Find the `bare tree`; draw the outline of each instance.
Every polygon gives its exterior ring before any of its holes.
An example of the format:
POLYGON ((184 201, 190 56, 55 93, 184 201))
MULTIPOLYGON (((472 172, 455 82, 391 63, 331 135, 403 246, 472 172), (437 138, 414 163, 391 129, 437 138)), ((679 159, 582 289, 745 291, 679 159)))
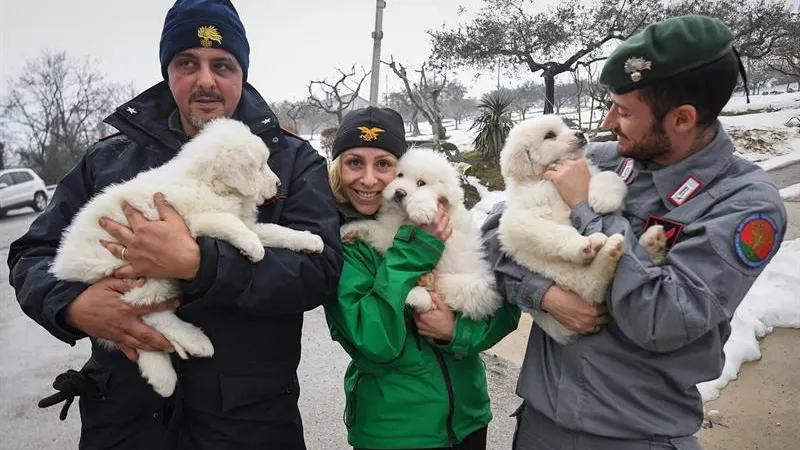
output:
POLYGON ((510 91, 513 99, 511 110, 519 115, 522 120, 526 119, 527 112, 535 107, 539 103, 538 99, 544 99, 544 86, 538 85, 531 81, 526 81, 526 82, 510 91))
POLYGON ((334 123, 334 116, 321 110, 311 107, 306 110, 307 111, 307 112, 301 123, 308 131, 310 135, 309 139, 314 139, 314 134, 323 127, 336 125, 334 123))
POLYGON ((299 130, 298 126, 297 121, 305 117, 311 105, 307 102, 294 102, 289 108, 286 112, 286 114, 292 122, 295 128, 299 130))
POLYGON ((477 110, 477 100, 465 97, 467 89, 459 80, 455 79, 448 82, 441 95, 442 112, 445 117, 450 118, 454 120, 454 128, 458 129, 460 123, 472 113, 477 110))
POLYGON ((784 0, 683 0, 666 6, 666 16, 676 16, 690 14, 700 14, 718 18, 730 28, 734 36, 734 44, 742 57, 758 60, 762 59, 772 53, 775 48, 790 39, 793 13, 784 0))
POLYGON ((19 140, 18 156, 23 164, 34 169, 49 183, 57 181, 69 170, 99 136, 98 129, 102 119, 114 108, 112 94, 116 89, 107 82, 88 59, 81 61, 67 57, 66 53, 55 53, 43 52, 40 56, 27 62, 20 76, 9 83, 8 95, 2 102, 2 113, 9 123, 11 131, 19 140))
POLYGON ((770 56, 766 59, 766 63, 769 68, 789 78, 794 78, 798 85, 797 87, 800 91, 800 6, 796 12, 790 14, 787 22, 788 38, 776 45, 775 49, 770 56))
POLYGON ((457 131, 461 122, 477 111, 477 101, 473 98, 463 98, 461 99, 457 99, 449 102, 446 107, 446 112, 449 118, 454 119, 454 127, 457 131))
POLYGON ((6 169, 5 168, 5 144, 4 142, 0 142, 0 170, 6 169))
POLYGON ((572 72, 576 87, 577 102, 578 108, 578 126, 583 129, 587 129, 591 135, 596 134, 597 130, 602 123, 608 110, 607 106, 608 92, 606 88, 599 84, 597 63, 591 63, 587 64, 578 64, 574 67, 572 72), (589 112, 589 116, 588 123, 583 124, 581 112, 582 105, 588 106, 589 112), (585 78, 580 75, 582 69, 585 73, 585 78), (584 93, 588 99, 584 100, 584 93), (595 121, 595 114, 599 115, 595 121), (597 128, 594 124, 598 124, 597 128))
MULTIPOLYGON (((134 98, 140 93, 132 81, 125 85, 121 85, 114 83, 108 83, 105 88, 107 92, 108 98, 107 104, 112 108, 120 106, 134 98)), ((106 136, 117 131, 112 126, 100 120, 96 127, 96 132, 97 136, 106 136)))
POLYGON ((357 74, 355 65, 353 65, 350 72, 345 72, 340 69, 336 69, 340 75, 338 79, 332 83, 327 81, 327 79, 311 81, 308 85, 309 96, 308 101, 312 106, 329 114, 335 115, 338 121, 338 125, 341 125, 343 114, 353 103, 358 96, 362 83, 370 73, 362 70, 362 74, 357 74))
POLYGON ((337 127, 329 127, 322 130, 320 134, 320 145, 326 155, 328 160, 331 161, 332 157, 333 145, 338 129, 337 127))
POLYGON ((412 136, 419 136, 421 133, 419 127, 419 110, 405 91, 399 92, 392 92, 386 95, 385 104, 399 113, 403 117, 404 121, 408 126, 412 136))
POLYGON ((406 67, 395 61, 392 57, 390 62, 380 61, 391 69, 403 82, 404 88, 411 102, 423 115, 431 126, 433 135, 435 148, 439 148, 441 140, 446 139, 446 130, 442 123, 443 119, 439 98, 447 84, 447 75, 439 74, 434 70, 426 69, 427 64, 423 64, 421 68, 415 71, 419 74, 418 83, 410 83, 406 67))
POLYGON ((555 79, 557 75, 567 72, 580 61, 603 58, 602 50, 606 43, 617 40, 623 40, 642 29, 645 25, 661 18, 663 9, 660 0, 596 0, 587 4, 578 0, 567 0, 539 13, 533 13, 537 8, 535 0, 484 0, 484 7, 472 22, 451 30, 427 31, 433 40, 433 59, 445 65, 483 67, 493 67, 498 63, 503 67, 510 68, 522 65, 534 73, 541 72, 545 82, 545 113, 552 113, 555 103, 555 79))

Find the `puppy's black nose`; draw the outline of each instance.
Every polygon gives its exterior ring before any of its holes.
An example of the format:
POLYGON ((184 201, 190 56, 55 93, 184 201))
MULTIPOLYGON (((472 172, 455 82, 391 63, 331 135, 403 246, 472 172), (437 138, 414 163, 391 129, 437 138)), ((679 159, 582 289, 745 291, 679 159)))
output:
POLYGON ((280 187, 281 186, 281 182, 279 178, 277 181, 276 179, 276 187, 280 187))
POLYGON ((394 194, 394 199, 397 201, 402 201, 402 199, 406 197, 407 193, 405 190, 401 189, 397 189, 394 194))
POLYGON ((584 133, 581 131, 577 131, 579 132, 575 132, 575 135, 582 144, 586 144, 587 142, 587 140, 584 133))

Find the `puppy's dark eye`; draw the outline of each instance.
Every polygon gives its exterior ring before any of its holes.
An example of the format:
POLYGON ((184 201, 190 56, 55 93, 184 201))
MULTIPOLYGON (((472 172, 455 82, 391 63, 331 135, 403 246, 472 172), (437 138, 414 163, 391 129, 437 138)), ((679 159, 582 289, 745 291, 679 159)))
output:
POLYGON ((401 178, 403 177, 403 173, 398 173, 396 176, 396 177, 401 178))
POLYGON ((422 186, 426 185, 425 181, 421 180, 418 180, 416 184, 418 187, 422 187, 422 186))
POLYGON ((556 135, 552 130, 545 135, 544 139, 555 139, 556 137, 556 135))

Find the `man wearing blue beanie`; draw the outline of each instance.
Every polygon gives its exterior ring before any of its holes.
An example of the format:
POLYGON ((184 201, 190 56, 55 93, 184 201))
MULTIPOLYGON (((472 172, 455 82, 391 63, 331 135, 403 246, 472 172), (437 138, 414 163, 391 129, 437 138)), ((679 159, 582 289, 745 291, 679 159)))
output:
POLYGON ((299 386, 297 375, 303 314, 335 295, 342 260, 338 217, 328 180, 326 161, 307 142, 283 131, 264 99, 248 82, 249 44, 239 15, 229 0, 178 0, 166 15, 159 51, 162 81, 116 109, 105 121, 120 131, 94 144, 75 168, 62 179, 48 207, 9 249, 10 280, 23 311, 57 338, 72 345, 79 339, 90 337, 93 355, 79 372, 71 370, 58 376, 53 385, 59 392, 40 402, 42 408, 67 400, 61 414, 64 418, 74 397, 80 397, 81 449, 305 449, 301 417, 298 408, 299 386), (205 237, 193 239, 180 216, 167 204, 157 198, 162 214, 161 220, 149 222, 132 208, 125 208, 131 228, 107 220, 103 227, 120 242, 106 247, 130 263, 112 276, 91 285, 58 281, 48 270, 63 232, 79 209, 105 187, 134 177, 137 173, 165 163, 209 121, 222 116, 234 118, 248 125, 271 148, 270 166, 280 179, 281 188, 274 202, 260 206, 259 220, 309 231, 322 237, 326 248, 320 256, 270 248, 261 262, 253 263, 227 242, 205 237), (159 397, 141 376, 136 367, 137 349, 173 351, 167 339, 141 321, 141 317, 166 306, 130 308, 119 297, 136 284, 128 280, 145 277, 181 278, 182 296, 171 307, 184 319, 202 328, 216 346, 213 358, 174 359, 179 378, 177 390, 170 398, 159 397), (95 338, 111 339, 121 351, 108 351, 95 338))

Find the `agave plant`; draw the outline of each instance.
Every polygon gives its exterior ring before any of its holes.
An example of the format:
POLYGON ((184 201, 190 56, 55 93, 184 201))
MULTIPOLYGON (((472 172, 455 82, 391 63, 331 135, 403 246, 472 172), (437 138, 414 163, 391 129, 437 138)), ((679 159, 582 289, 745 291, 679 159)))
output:
POLYGON ((485 160, 497 162, 507 136, 514 123, 511 117, 511 107, 513 100, 511 94, 500 92, 493 92, 484 95, 478 107, 480 113, 471 126, 470 131, 474 128, 479 131, 473 143, 475 149, 479 151, 485 160))

